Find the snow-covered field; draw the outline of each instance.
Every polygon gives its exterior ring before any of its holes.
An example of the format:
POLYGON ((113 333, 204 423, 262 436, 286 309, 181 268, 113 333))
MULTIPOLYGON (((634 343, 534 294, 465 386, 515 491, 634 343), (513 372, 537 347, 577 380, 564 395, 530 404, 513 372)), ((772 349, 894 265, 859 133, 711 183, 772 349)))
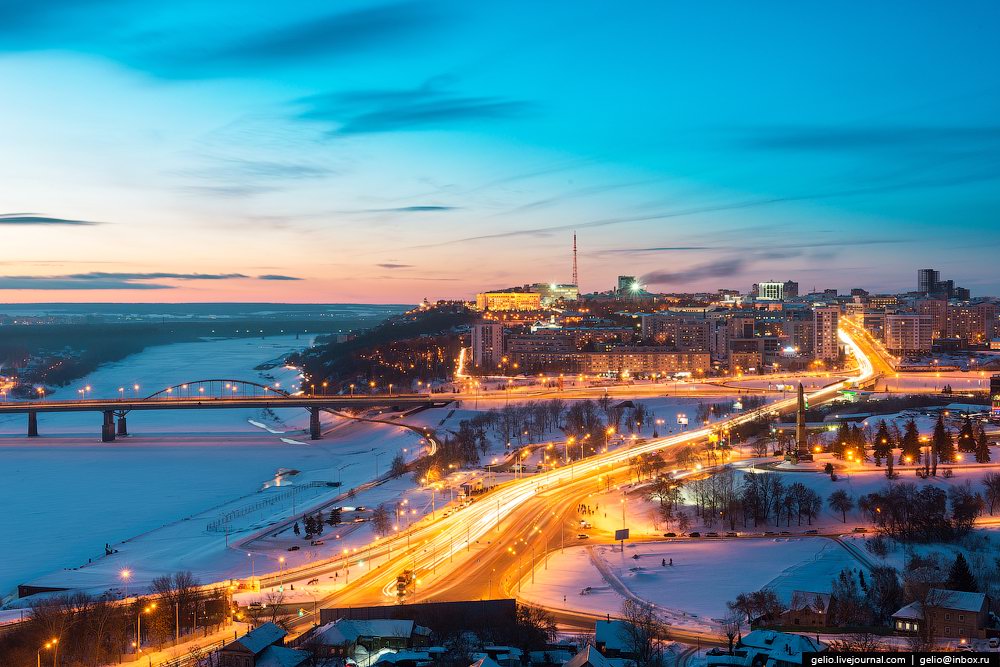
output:
POLYGON ((600 614, 618 610, 626 596, 633 596, 657 605, 664 620, 689 627, 710 627, 713 619, 721 618, 727 610, 726 603, 740 593, 770 587, 787 602, 793 590, 828 591, 833 578, 845 567, 860 567, 845 549, 830 539, 805 538, 694 540, 626 544, 624 556, 617 546, 572 547, 552 555, 545 569, 536 570, 535 584, 528 577, 522 581, 521 597, 546 606, 585 610, 600 614))
MULTIPOLYGON (((399 427, 353 423, 336 426, 325 439, 313 443, 302 433, 308 421, 304 410, 284 410, 275 415, 251 410, 210 410, 202 411, 153 411, 129 414, 130 436, 111 443, 100 443, 99 417, 85 412, 39 416, 40 439, 24 438, 25 416, 12 416, 0 422, 0 458, 4 463, 4 558, 0 560, 0 595, 6 595, 18 584, 59 569, 102 560, 111 567, 147 568, 152 575, 207 563, 209 552, 224 543, 225 535, 208 536, 204 528, 214 517, 274 493, 277 484, 341 480, 346 489, 374 478, 377 452, 382 473, 395 453, 405 448, 417 453, 418 436, 399 427), (169 534, 147 532, 172 523, 170 537, 153 550, 149 546, 169 534), (120 552, 104 560, 104 543, 111 543, 120 552), (288 470, 302 471, 296 476, 278 476, 288 470), (199 520, 182 521, 197 514, 199 520)), ((293 383, 297 374, 280 366, 263 372, 252 368, 311 342, 289 336, 263 339, 235 339, 159 346, 102 368, 77 384, 91 384, 93 395, 115 396, 119 386, 140 383, 140 395, 186 381, 210 377, 293 383)), ((246 555, 230 562, 224 558, 209 571, 237 571, 245 567, 246 555)), ((304 499, 322 500, 307 493, 304 499)), ((96 576, 104 564, 91 570, 96 576)), ((273 507, 290 513, 290 507, 273 507)))

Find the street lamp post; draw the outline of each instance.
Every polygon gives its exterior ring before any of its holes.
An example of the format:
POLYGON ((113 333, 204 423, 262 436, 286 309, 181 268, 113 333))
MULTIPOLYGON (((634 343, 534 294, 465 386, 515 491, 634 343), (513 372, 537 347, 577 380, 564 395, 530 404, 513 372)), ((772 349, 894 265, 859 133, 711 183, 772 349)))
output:
POLYGON ((124 599, 128 600, 128 584, 130 577, 131 579, 132 571, 126 568, 121 570, 119 574, 120 578, 124 581, 125 591, 124 599))
POLYGON ((41 667, 40 655, 42 650, 53 649, 53 664, 55 664, 55 648, 58 643, 58 638, 54 638, 45 643, 42 648, 38 649, 37 654, 37 663, 38 667, 41 667))
POLYGON ((137 613, 137 627, 136 640, 135 644, 137 653, 141 651, 141 618, 143 613, 151 613, 156 607, 158 603, 153 602, 149 605, 148 605, 137 613))

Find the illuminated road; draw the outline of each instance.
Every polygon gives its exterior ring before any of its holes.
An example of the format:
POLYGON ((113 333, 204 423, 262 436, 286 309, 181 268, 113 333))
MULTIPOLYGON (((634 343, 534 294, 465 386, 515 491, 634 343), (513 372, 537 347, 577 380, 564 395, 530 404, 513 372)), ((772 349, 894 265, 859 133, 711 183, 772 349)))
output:
MULTIPOLYGON (((563 541, 575 539, 576 506, 592 493, 628 475, 628 460, 640 454, 667 451, 706 439, 713 429, 707 427, 598 454, 555 470, 502 484, 464 508, 417 525, 403 534, 380 540, 350 557, 351 583, 316 603, 326 607, 389 604, 396 602, 396 577, 404 570, 415 571, 416 589, 406 601, 461 600, 499 597, 516 594, 520 577, 544 576, 546 553, 559 548, 563 541), (611 481, 601 478, 611 474, 611 481)), ((342 582, 345 562, 329 561, 285 572, 283 582, 298 582, 336 572, 342 582)), ((877 375, 862 346, 842 329, 840 338, 853 352, 859 367, 853 381, 865 384, 877 375)), ((749 422, 767 413, 794 408, 797 399, 790 398, 713 425, 717 428, 749 422)), ((814 404, 834 398, 845 383, 837 382, 810 394, 810 402, 814 404)), ((562 624, 592 626, 592 616, 561 611, 555 614, 562 624)), ((277 576, 263 579, 265 587, 277 584, 277 576)), ((689 632, 690 638, 705 638, 689 632)))

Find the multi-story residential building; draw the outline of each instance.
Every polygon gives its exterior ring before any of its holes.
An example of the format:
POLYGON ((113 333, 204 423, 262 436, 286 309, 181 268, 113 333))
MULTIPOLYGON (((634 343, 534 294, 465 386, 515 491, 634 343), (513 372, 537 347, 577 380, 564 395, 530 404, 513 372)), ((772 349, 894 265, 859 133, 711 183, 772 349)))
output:
POLYGON ((921 315, 914 313, 885 314, 884 338, 886 348, 894 354, 929 353, 932 347, 933 321, 931 315, 921 315))
POLYGON ((477 293, 476 302, 477 309, 483 311, 524 311, 539 310, 541 306, 541 294, 533 292, 507 291, 477 293))
POLYGON ((710 368, 710 356, 709 352, 677 352, 669 348, 649 346, 618 346, 606 351, 579 353, 579 372, 594 374, 611 374, 620 375, 626 373, 634 375, 638 374, 683 372, 704 373, 710 368))
POLYGON ((947 300, 930 298, 917 301, 915 305, 917 314, 932 316, 932 337, 935 339, 946 337, 947 333, 948 314, 949 308, 947 300))
POLYGON ((946 312, 946 333, 949 338, 959 338, 971 344, 986 344, 997 335, 998 321, 998 310, 996 304, 988 301, 975 303, 948 304, 946 312))
POLYGON ((678 313, 660 313, 651 315, 643 315, 641 330, 643 338, 652 339, 658 344, 672 347, 679 351, 710 351, 711 347, 712 322, 708 319, 694 317, 678 313))
POLYGON ((813 340, 812 349, 814 358, 823 361, 833 361, 839 358, 840 350, 838 332, 840 308, 836 306, 826 306, 813 308, 813 340))
POLYGON ((472 363, 476 368, 495 369, 501 362, 504 352, 504 328, 502 324, 493 322, 475 323, 472 328, 472 363))

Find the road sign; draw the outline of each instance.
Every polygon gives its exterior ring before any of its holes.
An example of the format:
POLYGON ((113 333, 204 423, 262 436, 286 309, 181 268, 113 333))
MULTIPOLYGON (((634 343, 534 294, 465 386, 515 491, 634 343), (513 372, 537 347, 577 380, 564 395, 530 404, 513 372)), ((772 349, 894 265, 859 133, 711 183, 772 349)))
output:
POLYGON ((616 530, 614 539, 617 541, 621 541, 629 539, 629 529, 627 528, 616 530))

